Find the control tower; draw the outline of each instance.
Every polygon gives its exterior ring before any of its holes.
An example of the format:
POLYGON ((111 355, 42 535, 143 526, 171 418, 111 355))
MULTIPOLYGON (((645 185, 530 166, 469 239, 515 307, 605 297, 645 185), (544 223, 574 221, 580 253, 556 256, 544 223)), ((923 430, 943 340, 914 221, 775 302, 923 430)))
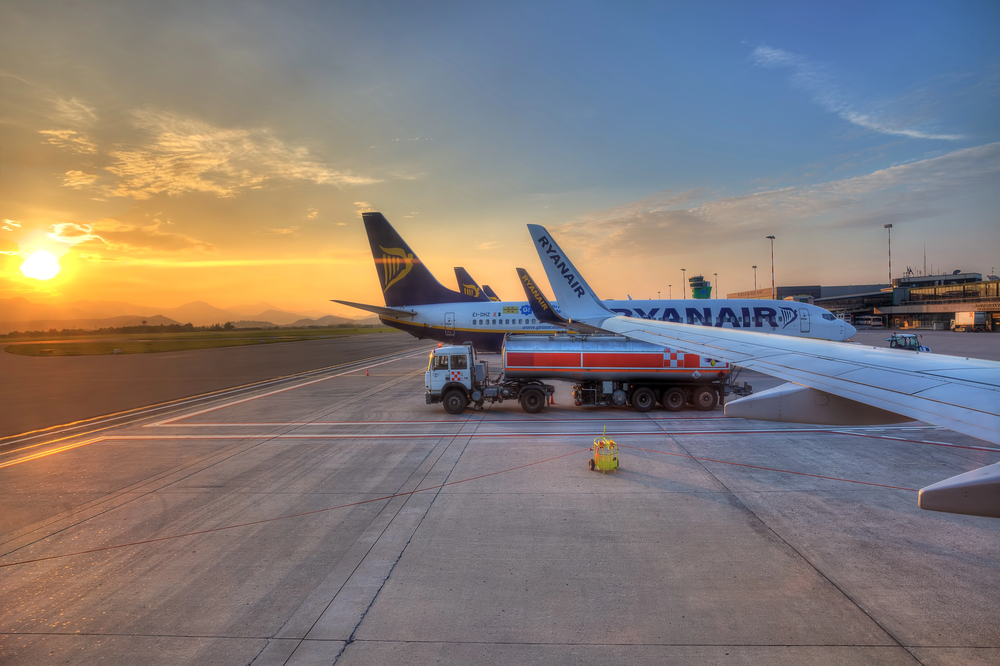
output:
POLYGON ((711 293, 712 287, 710 281, 706 281, 703 276, 696 276, 688 279, 691 290, 692 296, 695 299, 707 299, 711 298, 711 293))

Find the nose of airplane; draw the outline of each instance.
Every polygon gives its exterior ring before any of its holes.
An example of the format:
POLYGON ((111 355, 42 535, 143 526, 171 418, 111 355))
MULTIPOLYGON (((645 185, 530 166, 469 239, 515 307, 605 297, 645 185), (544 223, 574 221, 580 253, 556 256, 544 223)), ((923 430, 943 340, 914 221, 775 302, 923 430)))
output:
POLYGON ((857 329, 853 325, 843 322, 844 330, 844 338, 845 340, 855 337, 853 336, 857 333, 857 329))

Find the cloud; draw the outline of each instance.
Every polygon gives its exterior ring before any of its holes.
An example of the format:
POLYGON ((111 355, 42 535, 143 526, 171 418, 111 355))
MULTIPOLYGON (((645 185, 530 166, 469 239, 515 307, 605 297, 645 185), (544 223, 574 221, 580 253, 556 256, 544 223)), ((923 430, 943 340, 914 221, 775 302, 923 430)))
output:
POLYGON ((65 129, 61 130, 42 130, 38 132, 47 137, 46 142, 62 149, 77 153, 94 154, 98 152, 97 146, 89 137, 74 130, 65 129))
POLYGON ((824 229, 866 227, 892 221, 913 221, 936 216, 967 197, 995 190, 1000 168, 1000 141, 892 167, 855 177, 813 185, 781 188, 718 199, 701 190, 653 197, 613 209, 597 212, 554 228, 567 237, 565 245, 581 249, 585 255, 633 259, 650 257, 699 244, 734 245, 786 229, 795 229, 797 233, 809 233, 824 229))
POLYGON ((19 223, 9 219, 4 219, 2 223, 0 223, 0 229, 7 231, 12 231, 21 228, 22 225, 19 223))
POLYGON ((165 228, 171 224, 155 218, 151 224, 130 224, 112 219, 104 219, 93 224, 93 229, 101 234, 102 239, 110 250, 128 253, 138 250, 175 252, 182 251, 197 251, 210 252, 216 249, 212 244, 183 234, 169 232, 165 228))
POLYGON ((504 247, 504 246, 496 241, 489 241, 478 244, 475 249, 484 250, 489 250, 496 249, 504 247))
POLYGON ((307 209, 306 219, 312 220, 317 218, 319 214, 319 210, 313 207, 307 209))
POLYGON ((792 72, 790 79, 794 86, 810 94, 814 102, 852 124, 877 132, 885 134, 904 136, 911 138, 958 141, 964 139, 963 135, 935 133, 921 130, 906 124, 904 120, 885 112, 880 112, 874 109, 860 109, 849 101, 849 96, 839 88, 823 66, 814 64, 802 56, 765 45, 759 45, 751 54, 751 60, 758 66, 770 68, 789 68, 792 72))
POLYGON ((144 200, 156 194, 178 195, 191 192, 206 192, 222 197, 232 197, 245 190, 260 187, 267 180, 301 180, 319 184, 342 186, 375 183, 376 179, 333 168, 314 159, 306 148, 285 143, 266 128, 246 129, 229 129, 216 127, 201 121, 166 112, 144 109, 133 113, 134 124, 152 137, 148 144, 137 148, 119 148, 108 152, 114 163, 106 169, 120 178, 114 195, 144 200))
POLYGON ((357 211, 359 215, 363 212, 370 212, 375 210, 373 206, 369 202, 361 201, 356 201, 353 205, 355 206, 357 211))
POLYGON ((85 224, 79 224, 70 222, 53 224, 50 231, 46 235, 49 239, 72 247, 78 244, 90 241, 95 241, 105 242, 101 236, 93 233, 93 226, 85 224))
POLYGON ((77 189, 84 189, 89 187, 98 179, 98 175, 94 174, 89 174, 76 170, 72 170, 65 173, 63 179, 63 185, 77 189))
POLYGON ((294 226, 287 228, 277 228, 267 229, 258 233, 258 235, 293 235, 297 237, 300 226, 294 226))
POLYGON ((69 122, 79 125, 84 125, 91 124, 97 120, 97 116, 92 107, 74 97, 68 100, 63 98, 57 98, 55 101, 56 110, 60 117, 69 122))

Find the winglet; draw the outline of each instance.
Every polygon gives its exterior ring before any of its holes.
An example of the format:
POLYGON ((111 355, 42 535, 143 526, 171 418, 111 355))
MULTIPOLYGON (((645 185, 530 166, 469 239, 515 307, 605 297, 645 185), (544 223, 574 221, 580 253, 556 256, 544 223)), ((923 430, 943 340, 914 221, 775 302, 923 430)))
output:
POLYGON ((528 224, 528 228, 563 315, 571 321, 593 318, 606 318, 614 315, 602 302, 544 227, 538 225, 528 224))

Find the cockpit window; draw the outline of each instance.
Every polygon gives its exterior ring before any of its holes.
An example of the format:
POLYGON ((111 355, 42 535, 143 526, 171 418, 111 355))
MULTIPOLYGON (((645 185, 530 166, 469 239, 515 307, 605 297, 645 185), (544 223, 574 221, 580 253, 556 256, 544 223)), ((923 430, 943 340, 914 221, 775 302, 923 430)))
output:
POLYGON ((824 313, 823 315, 822 313, 822 318, 826 320, 833 321, 835 320, 835 318, 832 314, 828 313, 824 313))

